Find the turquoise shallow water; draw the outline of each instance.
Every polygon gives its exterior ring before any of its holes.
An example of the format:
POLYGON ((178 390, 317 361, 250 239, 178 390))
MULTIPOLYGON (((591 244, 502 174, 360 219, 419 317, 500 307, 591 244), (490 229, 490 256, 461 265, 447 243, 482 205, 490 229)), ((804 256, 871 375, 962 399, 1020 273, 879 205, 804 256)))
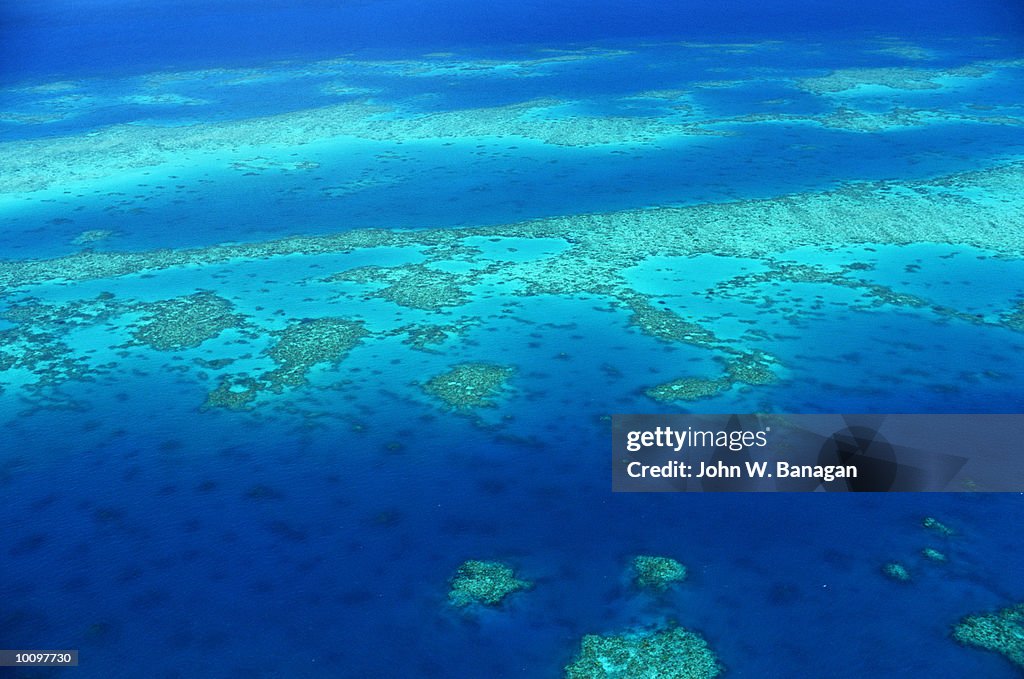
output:
MULTIPOLYGON (((577 653, 584 634, 624 634, 674 623, 702 634, 729 676, 1016 676, 1006 658, 952 641, 951 630, 963 616, 1020 603, 1019 494, 850 495, 612 495, 608 461, 611 413, 740 412, 1012 413, 1021 411, 1024 331, 1021 69, 1019 38, 1005 22, 1003 33, 881 31, 744 37, 656 32, 595 37, 587 29, 499 46, 476 40, 341 47, 175 60, 168 35, 164 61, 12 69, 0 94, 0 416, 0 517, 9 528, 0 556, 0 647, 81 649, 77 670, 17 670, 14 676, 291 677, 559 677, 577 653), (460 563, 501 560, 534 585, 496 607, 454 608, 447 592, 460 563), (628 565, 638 553, 671 556, 688 566, 688 580, 660 594, 637 590, 628 565), (657 389, 680 379, 698 394, 665 402, 657 389), (881 574, 890 561, 903 562, 913 577, 903 584, 881 574), (933 515, 956 532, 946 537, 921 525, 933 515), (943 564, 921 555, 927 546, 945 553, 943 564)), ((296 28, 326 7, 300 9, 296 28)))
POLYGON ((75 251, 68 242, 87 229, 113 230, 119 236, 97 246, 129 250, 200 245, 360 227, 407 228, 499 224, 516 220, 649 206, 772 197, 793 192, 827 189, 849 180, 928 178, 1015 158, 1021 150, 1014 89, 1022 68, 1007 57, 1007 46, 977 43, 969 56, 940 52, 923 62, 878 53, 889 41, 839 43, 825 60, 818 45, 806 39, 785 50, 772 43, 730 49, 684 45, 655 45, 626 51, 627 44, 567 53, 555 50, 530 53, 444 55, 417 61, 400 52, 375 61, 362 58, 114 78, 25 85, 5 92, 0 132, 10 139, 57 136, 127 123, 123 133, 151 139, 150 128, 177 127, 184 133, 157 144, 166 163, 148 168, 135 147, 119 148, 103 163, 127 164, 119 180, 110 182, 109 169, 80 173, 98 180, 5 198, 4 248, 25 258, 75 251), (539 107, 526 117, 627 116, 626 120, 660 120, 727 136, 669 136, 638 145, 628 133, 619 142, 582 147, 552 145, 508 135, 498 120, 463 139, 456 119, 441 138, 380 140, 314 135, 298 146, 241 143, 212 156, 197 150, 205 143, 188 135, 198 121, 218 122, 212 133, 230 134, 230 122, 342 103, 399 108, 406 115, 493 110, 527 102, 539 107), (955 58, 955 64, 996 62, 999 69, 985 77, 953 77, 948 87, 907 90, 884 88, 870 97, 857 94, 866 86, 823 96, 800 90, 800 79, 824 74, 831 68, 889 68, 936 72, 955 58), (910 108, 932 116, 926 125, 877 122, 879 129, 821 126, 838 106, 878 114, 910 108), (558 99, 572 105, 544 106, 558 99))

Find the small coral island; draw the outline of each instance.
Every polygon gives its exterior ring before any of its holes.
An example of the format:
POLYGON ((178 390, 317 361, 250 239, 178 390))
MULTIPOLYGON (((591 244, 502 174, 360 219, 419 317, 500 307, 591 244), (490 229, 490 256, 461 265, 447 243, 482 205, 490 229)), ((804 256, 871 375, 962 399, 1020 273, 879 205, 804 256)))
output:
POLYGON ((680 627, 672 627, 668 629, 608 636, 585 635, 581 643, 581 649, 572 663, 565 667, 566 679, 699 679, 712 679, 723 672, 723 668, 705 640, 697 634, 680 627))
POLYGON ((470 560, 461 565, 452 579, 449 600, 450 604, 457 607, 463 607, 473 604, 489 606, 498 606, 509 595, 517 591, 531 589, 531 582, 516 578, 514 570, 502 562, 470 560))
POLYGON ((632 566, 635 576, 634 581, 637 587, 644 589, 651 589, 657 591, 664 591, 673 584, 684 581, 687 575, 687 568, 676 560, 667 557, 655 556, 641 556, 633 557, 632 566))

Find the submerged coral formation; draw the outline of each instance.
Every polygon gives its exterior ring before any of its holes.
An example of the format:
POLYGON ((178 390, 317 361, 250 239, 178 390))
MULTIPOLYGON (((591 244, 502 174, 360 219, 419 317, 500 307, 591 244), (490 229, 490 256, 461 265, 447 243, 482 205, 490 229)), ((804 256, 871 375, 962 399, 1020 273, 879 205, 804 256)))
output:
POLYGON ((686 401, 693 401, 716 396, 732 387, 732 382, 727 378, 708 379, 689 377, 675 380, 645 390, 645 394, 652 399, 661 402, 686 401))
MULTIPOLYGON (((172 277, 184 267, 202 268, 244 262, 274 263, 280 257, 338 256, 380 248, 403 249, 426 262, 353 267, 303 284, 313 286, 331 282, 352 284, 339 293, 355 311, 348 321, 316 320, 273 331, 236 311, 232 301, 205 290, 162 301, 101 300, 102 310, 79 301, 46 311, 45 338, 23 302, 14 304, 6 312, 17 328, 4 330, 12 346, 32 332, 34 347, 47 352, 47 363, 7 357, 4 365, 33 366, 32 373, 59 381, 87 374, 88 369, 63 337, 72 327, 133 312, 143 312, 132 331, 136 341, 166 352, 193 348, 233 327, 250 339, 271 336, 277 343, 264 354, 277 368, 257 367, 252 375, 264 388, 279 392, 306 384, 305 375, 315 363, 334 363, 361 340, 379 340, 405 332, 410 346, 423 350, 456 337, 465 342, 467 328, 490 324, 488 318, 476 316, 438 323, 414 312, 444 313, 477 297, 482 301, 500 292, 508 301, 534 297, 591 295, 607 301, 637 330, 669 346, 683 345, 706 351, 723 366, 720 373, 675 374, 640 391, 663 403, 713 398, 739 386, 761 387, 780 380, 782 364, 761 341, 772 336, 759 328, 740 338, 719 334, 704 314, 637 290, 627 273, 653 257, 734 257, 757 263, 753 270, 721 281, 705 292, 714 299, 755 305, 769 314, 783 312, 776 284, 832 285, 858 294, 845 303, 851 308, 900 307, 948 321, 1020 331, 1019 306, 1008 312, 984 315, 927 300, 916 292, 903 292, 864 277, 865 263, 834 267, 793 262, 772 254, 808 244, 822 250, 858 243, 887 245, 923 241, 980 245, 1006 258, 1017 258, 1024 247, 1021 202, 1014 190, 1024 173, 1024 163, 1011 163, 927 181, 851 183, 834 191, 738 202, 549 218, 513 224, 446 229, 398 230, 360 229, 258 242, 148 252, 86 251, 52 259, 0 261, 0 291, 13 294, 36 285, 122 278, 135 275, 172 277), (382 297, 413 314, 397 328, 378 325, 363 313, 382 297), (530 257, 486 253, 482 244, 497 240, 544 243, 544 249, 530 257)), ((433 378, 423 388, 454 409, 472 408, 492 403, 510 374, 507 370, 463 369, 445 379, 433 378)), ((237 402, 238 396, 221 391, 209 403, 237 402)))
MULTIPOLYGON (((675 380, 647 389, 644 393, 652 399, 660 402, 693 401, 716 396, 729 390, 738 383, 756 386, 760 386, 774 383, 779 379, 769 367, 776 360, 762 351, 735 354, 726 364, 726 374, 717 378, 688 377, 675 380)), ((733 353, 726 347, 726 353, 733 353)))
POLYGON ((463 363, 455 366, 449 371, 433 377, 423 385, 423 389, 432 396, 440 400, 453 409, 462 410, 488 406, 492 406, 496 397, 505 387, 509 379, 515 374, 514 367, 485 363, 463 363))
POLYGON ((724 670, 717 657, 700 635, 680 627, 674 627, 664 630, 635 632, 613 636, 584 635, 579 653, 565 669, 565 679, 711 679, 720 675, 724 670))
POLYGON ((116 235, 113 230, 105 229, 90 229, 82 232, 71 241, 73 245, 90 245, 107 240, 116 235))
POLYGON ((405 307, 427 310, 437 310, 465 304, 469 297, 466 291, 459 285, 467 281, 463 278, 445 271, 418 264, 410 264, 396 267, 367 266, 338 273, 324 280, 329 281, 348 281, 362 283, 384 282, 387 286, 367 296, 380 297, 405 307))
MULTIPOLYGON (((512 279, 526 276, 530 294, 545 292, 550 284, 560 294, 587 290, 607 294, 621 284, 616 273, 653 255, 690 256, 712 251, 719 255, 758 258, 804 246, 823 247, 859 244, 906 244, 924 242, 971 245, 1017 257, 1024 247, 1024 229, 1012 228, 1021 224, 1021 200, 1013 190, 1024 176, 1024 163, 1010 163, 992 168, 942 177, 932 181, 882 182, 850 184, 833 191, 685 207, 668 207, 544 219, 507 225, 409 231, 353 230, 318 236, 297 236, 259 243, 214 245, 205 248, 140 252, 83 252, 53 259, 0 262, 0 290, 52 280, 94 280, 185 265, 209 265, 240 258, 255 259, 286 255, 349 252, 356 248, 421 245, 432 249, 474 237, 510 237, 572 240, 572 249, 550 258, 504 267, 502 273, 512 279), (951 190, 963 192, 961 200, 948 200, 951 190)), ((638 324, 660 337, 698 341, 708 339, 696 328, 676 323, 674 318, 635 309, 638 324)), ((623 300, 632 306, 636 294, 622 289, 623 300)))
POLYGON ((686 320, 672 310, 655 308, 647 298, 639 295, 628 295, 628 301, 629 307, 633 313, 630 321, 646 333, 665 341, 685 342, 701 346, 714 346, 718 341, 710 331, 696 323, 686 320))
POLYGON ((454 324, 443 325, 429 324, 412 324, 398 328, 392 332, 406 336, 402 343, 422 351, 436 351, 435 345, 441 345, 452 338, 464 335, 468 329, 479 322, 479 318, 465 318, 454 324))
POLYGON ((922 520, 922 526, 927 529, 931 530, 944 537, 949 537, 955 534, 955 531, 938 520, 933 517, 927 517, 922 520))
POLYGON ((509 595, 517 591, 526 590, 532 588, 532 583, 516 578, 514 569, 504 563, 493 561, 468 560, 459 567, 450 584, 449 601, 453 606, 462 607, 472 604, 479 604, 489 606, 497 606, 509 595))
POLYGON ((863 85, 874 85, 900 90, 920 90, 939 89, 943 86, 938 81, 942 78, 979 78, 990 72, 990 68, 979 64, 941 70, 910 67, 854 68, 837 70, 827 75, 802 79, 797 82, 797 87, 818 94, 836 93, 850 90, 863 85))
POLYGON ((73 346, 69 339, 69 334, 107 325, 112 319, 135 310, 134 306, 105 292, 92 297, 56 304, 48 304, 37 298, 25 298, 0 311, 0 320, 12 323, 14 327, 0 328, 0 371, 19 371, 33 378, 23 384, 27 391, 37 394, 55 389, 70 381, 89 381, 109 373, 117 364, 112 361, 97 364, 95 358, 73 346))
POLYGON ((204 291, 187 296, 137 306, 147 315, 133 335, 138 341, 162 351, 175 351, 195 347, 229 329, 237 327, 244 323, 244 318, 234 312, 234 306, 230 301, 211 292, 204 291))
POLYGON ((632 566, 634 573, 634 581, 638 587, 652 589, 656 591, 663 591, 673 584, 685 581, 687 574, 687 570, 685 566, 676 560, 668 557, 638 555, 632 559, 632 566))
MULTIPOLYGON (((828 99, 828 106, 800 112, 784 94, 763 103, 772 107, 721 116, 703 101, 721 88, 745 89, 750 79, 710 69, 689 81, 663 82, 607 100, 536 98, 468 108, 446 100, 393 97, 379 75, 471 78, 534 75, 596 59, 616 63, 628 51, 579 49, 497 61, 439 54, 381 62, 344 58, 306 64, 150 74, 142 91, 119 94, 119 102, 183 104, 191 100, 164 87, 211 81, 229 88, 293 79, 350 99, 328 106, 183 125, 117 124, 77 136, 46 135, 0 143, 1 188, 34 202, 36 191, 81 182, 64 192, 85 200, 90 189, 112 218, 57 222, 80 251, 60 257, 0 261, 0 295, 38 295, 34 288, 110 280, 122 295, 143 278, 163 278, 179 297, 154 302, 151 292, 106 309, 111 349, 136 352, 138 343, 160 351, 228 352, 237 344, 253 343, 253 359, 215 368, 206 407, 245 408, 270 401, 258 395, 303 387, 313 365, 336 363, 361 341, 390 352, 389 339, 427 353, 482 346, 481 332, 502 330, 505 319, 527 322, 514 307, 555 298, 586 301, 620 316, 613 321, 661 343, 661 350, 707 354, 633 385, 632 392, 665 403, 748 396, 753 389, 786 382, 803 367, 783 362, 785 336, 772 327, 779 320, 797 326, 808 316, 787 289, 799 284, 812 296, 831 285, 836 311, 905 310, 941 321, 1024 332, 1020 295, 1002 300, 1008 308, 980 309, 907 281, 905 285, 852 265, 793 262, 809 249, 821 254, 925 243, 983 248, 987 258, 1020 259, 1024 246, 1023 162, 1010 160, 928 179, 837 181, 832 188, 771 197, 657 201, 652 206, 593 212, 522 210, 515 215, 555 215, 508 223, 458 214, 449 222, 425 220, 426 228, 362 229, 356 212, 340 221, 335 232, 172 249, 117 251, 87 247, 115 234, 135 240, 132 224, 116 219, 206 190, 185 170, 200 158, 211 183, 267 175, 294 181, 280 188, 285 203, 311 188, 312 200, 343 201, 387 187, 399 196, 431 174, 422 162, 453 146, 491 162, 536 168, 573 160, 579 154, 593 154, 621 172, 620 157, 692 146, 697 135, 729 136, 757 126, 812 124, 843 132, 878 132, 920 125, 1021 125, 1024 121, 1011 106, 918 108, 902 100, 921 90, 955 93, 977 82, 1013 78, 1019 62, 989 60, 948 68, 890 67, 892 57, 921 59, 922 47, 883 38, 870 42, 868 54, 886 53, 885 64, 779 78, 757 68, 746 74, 828 99), (234 285, 226 298, 208 290, 238 268, 274 270, 305 260, 321 259, 297 285, 309 289, 302 303, 277 289, 276 270, 260 290, 234 285), (658 274, 662 287, 632 275, 662 257, 683 268, 703 258, 742 258, 748 265, 712 281, 658 274), (891 90, 882 106, 864 106, 864 87, 891 90), (179 283, 193 274, 203 279, 203 292, 179 283), (315 317, 281 329, 281 318, 315 317), (262 304, 282 307, 261 316, 262 304)), ((117 364, 84 356, 70 335, 94 313, 62 302, 46 323, 12 318, 0 364, 27 385, 93 379, 117 364)), ((455 411, 493 404, 511 373, 482 367, 491 354, 463 352, 466 367, 426 380, 432 368, 424 367, 410 380, 455 411)), ((21 87, 23 95, 56 97, 72 108, 94 85, 82 82, 21 87)), ((658 49, 740 56, 781 49, 765 42, 749 45, 675 44, 658 49)), ((30 309, 19 300, 6 302, 15 316, 30 309)), ((489 179, 471 189, 490 192, 489 179)))
POLYGON ((231 410, 246 410, 256 398, 262 385, 256 380, 251 378, 232 378, 224 375, 214 390, 208 393, 203 408, 223 408, 231 410))
POLYGON ((953 630, 953 638, 963 644, 978 647, 1001 654, 1020 669, 1024 671, 1024 604, 1018 604, 995 613, 967 616, 953 630))
POLYGON ((888 577, 899 582, 908 582, 912 579, 909 570, 902 564, 898 562, 887 562, 882 568, 882 572, 888 577))
POLYGON ((39 190, 55 184, 77 181, 172 162, 176 153, 198 147, 214 151, 273 144, 296 146, 339 137, 389 142, 415 140, 441 140, 488 136, 515 136, 557 146, 586 147, 611 144, 643 144, 670 138, 724 134, 695 125, 675 124, 652 117, 605 116, 584 114, 552 116, 544 112, 567 103, 556 99, 539 99, 489 107, 418 113, 364 99, 245 120, 170 127, 115 125, 95 132, 85 140, 75 137, 32 140, 0 146, 0 164, 11 169, 0 182, 0 192, 39 190), (54 157, 76 157, 77 162, 60 165, 53 162, 54 157))
POLYGON ((287 387, 301 386, 306 383, 306 375, 312 367, 318 364, 339 362, 369 334, 362 322, 341 318, 327 318, 304 319, 275 333, 277 341, 266 353, 279 367, 263 376, 270 384, 273 391, 280 391, 287 387))
POLYGON ((775 382, 779 379, 769 366, 776 363, 775 359, 763 351, 752 351, 738 354, 729 360, 727 367, 727 373, 730 381, 734 383, 742 383, 754 386, 764 386, 775 382))
POLYGON ((1024 332, 1024 302, 1020 302, 1011 310, 1004 314, 1003 319, 1003 324, 1010 329, 1020 332, 1024 332))

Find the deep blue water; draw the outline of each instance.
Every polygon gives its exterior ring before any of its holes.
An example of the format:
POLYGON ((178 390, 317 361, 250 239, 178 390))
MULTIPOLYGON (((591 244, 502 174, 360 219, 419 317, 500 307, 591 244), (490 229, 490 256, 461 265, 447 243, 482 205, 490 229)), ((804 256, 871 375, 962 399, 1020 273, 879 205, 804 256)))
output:
POLYGON ((763 3, 699 0, 682 3, 613 1, 511 2, 476 3, 469 0, 450 0, 425 3, 404 0, 338 2, 310 0, 301 3, 267 0, 254 4, 240 0, 161 2, 114 0, 56 0, 45 3, 6 3, 3 12, 3 58, 20 72, 108 72, 200 63, 232 64, 294 57, 331 56, 351 48, 401 48, 430 49, 472 45, 495 46, 547 43, 574 43, 621 38, 658 38, 693 39, 751 37, 800 37, 809 34, 832 36, 861 31, 884 35, 958 34, 965 35, 1013 34, 1024 28, 1024 8, 1009 0, 953 0, 939 7, 929 1, 820 3, 809 0, 763 3))
MULTIPOLYGON (((777 259, 817 264, 869 262, 857 277, 989 319, 978 325, 912 308, 868 305, 844 287, 775 281, 714 298, 702 292, 720 280, 768 266, 757 259, 650 260, 625 275, 635 290, 699 320, 722 338, 775 355, 785 370, 778 382, 691 403, 657 404, 643 391, 684 374, 715 377, 724 357, 704 347, 660 341, 630 325, 629 314, 595 293, 503 297, 495 284, 457 310, 409 311, 372 296, 352 304, 317 277, 345 267, 423 262, 423 253, 383 248, 354 254, 189 266, 65 284, 59 278, 0 290, 0 312, 111 295, 143 303, 213 289, 260 325, 255 340, 233 329, 192 348, 160 352, 130 342, 137 312, 85 324, 72 312, 15 345, 19 320, 0 319, 6 351, 27 355, 40 346, 90 370, 71 378, 45 364, 0 372, 0 523, 0 648, 80 648, 81 667, 71 670, 1 670, 20 677, 560 677, 586 634, 619 632, 671 620, 703 634, 731 677, 1012 677, 1017 670, 1002 657, 955 644, 948 635, 960 617, 1022 602, 1021 494, 839 495, 627 495, 610 493, 608 414, 619 412, 1007 413, 1024 407, 1024 338, 997 320, 1024 299, 1021 255, 958 245, 920 243, 788 251, 777 259), (272 334, 297 318, 355 314, 378 332, 337 365, 318 365, 307 384, 242 412, 200 408, 220 373, 194 360, 235 359, 225 374, 255 373, 272 334), (423 394, 420 383, 466 360, 515 365, 510 397, 472 414, 455 414, 423 394), (536 585, 497 609, 455 610, 447 601, 449 578, 465 559, 502 559, 536 585), (688 582, 660 596, 634 590, 626 565, 638 553, 671 554, 690 568, 688 582), (383 332, 409 322, 466 323, 463 336, 424 353, 383 332), (914 582, 897 584, 879 572, 892 559, 908 564, 914 582), (936 516, 958 532, 944 539, 920 527, 923 516, 936 516), (949 564, 930 564, 919 553, 929 545, 945 551, 949 564), (756 307, 750 296, 774 297, 775 306, 756 307)), ((769 199, 863 183, 928 181, 1020 160, 1024 150, 1021 104, 1024 8, 1007 0, 932 2, 436 2, 67 2, 5 4, 0 13, 0 153, 36 140, 57 182, 0 194, 0 261, 58 257, 90 248, 125 253, 360 229, 460 228, 630 209, 769 199), (76 160, 45 153, 114 128, 159 150, 161 128, 199 130, 346 102, 370 101, 420 116, 504 106, 546 98, 584 116, 699 121, 733 136, 668 137, 649 143, 561 146, 496 130, 481 136, 408 139, 316 139, 290 147, 177 149, 169 160, 109 171, 91 155, 71 181, 59 173, 76 160), (899 67, 938 70, 999 62, 995 75, 922 88, 816 95, 794 84, 839 69, 899 67), (945 117, 865 132, 817 124, 840 104, 871 114, 910 107, 945 117), (426 77, 400 64, 435 65, 426 52, 451 52, 465 69, 426 77), (539 65, 530 62, 584 46, 623 55, 539 65), (892 38, 923 49, 926 59, 881 51, 892 38), (496 63, 515 64, 528 75, 487 72, 496 63), (99 229, 112 232, 96 242, 75 239, 99 229), (679 101, 649 91, 686 89, 679 101), (752 122, 741 117, 767 113, 781 120, 752 122), (1015 123, 964 118, 1000 115, 1015 123)))

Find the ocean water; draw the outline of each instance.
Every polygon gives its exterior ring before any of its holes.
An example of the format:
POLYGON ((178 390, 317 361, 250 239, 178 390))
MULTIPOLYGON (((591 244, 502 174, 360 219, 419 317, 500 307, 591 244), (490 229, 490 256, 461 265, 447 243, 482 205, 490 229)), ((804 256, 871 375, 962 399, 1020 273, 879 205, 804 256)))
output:
POLYGON ((612 413, 1020 413, 1024 401, 1024 12, 1017 2, 886 3, 734 2, 153 2, 55 0, 0 8, 0 520, 0 649, 79 649, 80 667, 0 669, 16 677, 443 677, 564 677, 586 635, 634 634, 679 625, 704 637, 727 677, 1015 677, 1022 671, 1005 656, 956 642, 950 635, 962 618, 1023 603, 1022 494, 612 494, 608 460, 612 413), (461 563, 498 560, 533 585, 495 605, 454 606, 448 596, 461 563), (687 566, 687 580, 660 592, 637 588, 630 563, 640 554, 673 557, 687 566), (657 388, 680 380, 702 388, 666 401, 657 388), (908 583, 882 574, 891 561, 909 569, 908 583), (921 525, 928 516, 953 529, 950 536, 921 525))

